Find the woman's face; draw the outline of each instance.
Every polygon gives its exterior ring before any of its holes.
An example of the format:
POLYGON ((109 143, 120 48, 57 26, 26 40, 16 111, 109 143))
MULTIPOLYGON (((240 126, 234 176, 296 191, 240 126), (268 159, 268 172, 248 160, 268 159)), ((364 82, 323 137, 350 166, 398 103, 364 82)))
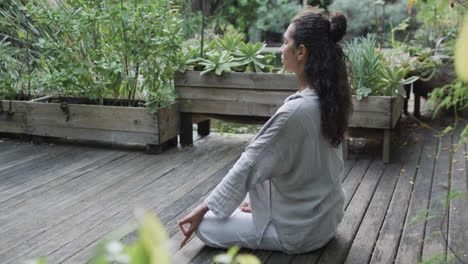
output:
POLYGON ((281 59, 282 57, 282 62, 284 66, 284 70, 287 71, 291 72, 298 73, 299 65, 298 60, 296 54, 296 48, 294 44, 294 41, 292 37, 292 33, 294 30, 294 25, 290 24, 288 28, 284 34, 284 41, 282 46, 280 50, 282 54, 281 59))

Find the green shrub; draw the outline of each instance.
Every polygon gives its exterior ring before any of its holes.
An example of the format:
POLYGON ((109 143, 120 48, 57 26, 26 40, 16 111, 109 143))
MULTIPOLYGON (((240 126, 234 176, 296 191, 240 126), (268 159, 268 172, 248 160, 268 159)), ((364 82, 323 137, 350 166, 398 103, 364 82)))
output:
POLYGON ((385 3, 384 1, 366 0, 334 0, 332 4, 328 8, 328 10, 342 12, 346 17, 348 21, 348 32, 351 35, 357 35, 369 32, 374 32, 377 26, 379 31, 384 31, 389 29, 391 24, 397 25, 408 16, 408 6, 406 1, 402 0, 395 1, 394 3, 385 3))
POLYGON ((403 95, 402 89, 404 84, 409 84, 417 80, 419 77, 415 76, 405 79, 411 68, 405 60, 391 60, 395 53, 385 53, 377 48, 377 41, 374 35, 367 35, 367 37, 362 37, 356 38, 346 44, 346 54, 348 57, 348 63, 350 71, 350 83, 359 101, 360 100, 370 95, 383 96, 403 95))
POLYGON ((257 15, 258 19, 255 25, 260 30, 267 32, 273 32, 282 33, 286 30, 289 23, 292 18, 297 14, 301 7, 296 1, 280 0, 266 0, 258 10, 258 14, 257 15))
MULTIPOLYGON (((47 0, 34 0, 25 4, 20 0, 11 1, 21 12, 15 16, 24 15, 24 22, 18 23, 13 19, 2 20, 1 26, 14 29, 7 32, 12 39, 26 40, 25 32, 32 32, 27 46, 25 41, 20 42, 21 52, 27 54, 25 46, 35 51, 34 67, 39 71, 31 77, 36 85, 35 89, 44 89, 44 92, 61 96, 85 96, 103 101, 103 97, 125 98, 129 99, 129 105, 134 105, 137 99, 145 99, 154 111, 160 104, 165 105, 174 98, 173 83, 174 72, 181 64, 180 46, 182 42, 180 26, 181 19, 171 0, 124 0, 116 1, 82 0, 56 1, 52 7, 47 0)), ((2 13, 12 12, 7 9, 1 9, 2 13)))

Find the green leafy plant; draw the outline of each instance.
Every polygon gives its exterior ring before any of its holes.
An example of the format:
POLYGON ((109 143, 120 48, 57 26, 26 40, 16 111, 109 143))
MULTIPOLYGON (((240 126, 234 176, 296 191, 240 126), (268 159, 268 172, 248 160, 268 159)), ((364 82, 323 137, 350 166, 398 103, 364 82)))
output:
POLYGON ((376 46, 377 42, 375 36, 369 35, 366 37, 362 37, 356 38, 346 44, 346 53, 348 57, 351 71, 351 85, 354 90, 359 101, 360 100, 370 95, 377 95, 375 89, 379 82, 379 77, 378 73, 382 71, 382 55, 376 51, 376 46))
POLYGON ((245 37, 244 34, 241 33, 236 30, 231 26, 225 32, 224 38, 219 38, 215 40, 217 45, 218 45, 218 48, 226 51, 231 53, 236 51, 243 41, 245 37))
POLYGON ((239 64, 235 62, 234 58, 230 55, 229 55, 227 51, 224 51, 220 53, 216 51, 211 51, 206 54, 207 58, 200 58, 200 62, 199 64, 205 67, 203 71, 199 74, 201 75, 205 74, 209 72, 214 72, 218 75, 220 75, 224 72, 231 72, 233 66, 239 66, 239 64))
POLYGON ((236 62, 242 66, 241 71, 250 72, 261 72, 266 68, 273 66, 267 66, 261 61, 264 60, 269 61, 275 56, 272 54, 265 56, 261 54, 262 50, 266 47, 266 44, 260 42, 255 44, 251 43, 240 43, 240 46, 237 51, 235 51, 232 53, 235 57, 236 62))
POLYGON ((297 14, 301 7, 296 1, 280 0, 265 0, 263 4, 259 7, 257 15, 258 19, 255 24, 256 28, 268 32, 272 32, 283 33, 286 29, 289 22, 295 14, 297 14))
POLYGON ((250 254, 241 254, 237 255, 237 254, 240 249, 238 246, 234 246, 229 249, 226 253, 217 255, 213 257, 213 262, 216 264, 261 264, 260 260, 255 256, 250 254))
POLYGON ((181 33, 179 25, 181 21, 179 13, 171 0, 127 0, 113 1, 79 0, 60 1, 34 0, 28 2, 20 0, 12 0, 10 4, 1 9, 4 18, 0 24, 5 30, 0 30, 12 39, 27 57, 23 63, 29 66, 21 85, 23 90, 26 84, 35 86, 30 89, 60 96, 82 96, 98 99, 102 105, 104 97, 125 98, 132 106, 142 99, 153 102, 151 106, 158 100, 157 106, 167 106, 174 96, 162 97, 168 93, 157 90, 166 89, 172 85, 175 70, 179 69, 181 61, 180 57, 181 33), (14 7, 17 12, 10 11, 14 7))
POLYGON ((367 35, 369 36, 356 38, 346 44, 346 53, 349 59, 349 67, 351 71, 351 85, 354 90, 358 100, 360 100, 370 95, 390 96, 393 95, 403 95, 402 87, 406 84, 410 84, 419 79, 419 76, 413 76, 406 78, 411 69, 407 60, 401 58, 397 60, 392 59, 395 52, 382 52, 377 49, 377 41, 374 35, 367 35))
POLYGON ((335 0, 328 8, 328 10, 335 10, 343 13, 348 18, 348 30, 349 36, 356 36, 364 33, 380 31, 380 32, 384 32, 389 29, 391 24, 397 25, 407 17, 407 4, 405 0, 392 1, 360 0, 335 0))
POLYGON ((224 37, 219 37, 212 40, 208 40, 204 42, 203 48, 204 58, 200 57, 200 41, 195 41, 187 45, 183 49, 185 67, 181 71, 190 69, 202 70, 201 75, 205 74, 209 72, 215 72, 218 76, 225 72, 237 71, 256 72, 271 71, 274 67, 268 64, 275 56, 275 54, 263 54, 266 44, 261 42, 255 43, 244 43, 245 35, 229 25, 224 32, 224 37))

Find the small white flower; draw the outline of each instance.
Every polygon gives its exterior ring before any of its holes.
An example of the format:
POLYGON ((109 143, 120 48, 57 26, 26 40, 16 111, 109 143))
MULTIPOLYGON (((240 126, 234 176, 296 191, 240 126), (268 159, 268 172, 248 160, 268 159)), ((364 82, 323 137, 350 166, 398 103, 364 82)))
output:
POLYGON ((120 254, 123 248, 121 242, 117 241, 111 241, 106 245, 106 249, 109 255, 113 255, 112 256, 120 254))

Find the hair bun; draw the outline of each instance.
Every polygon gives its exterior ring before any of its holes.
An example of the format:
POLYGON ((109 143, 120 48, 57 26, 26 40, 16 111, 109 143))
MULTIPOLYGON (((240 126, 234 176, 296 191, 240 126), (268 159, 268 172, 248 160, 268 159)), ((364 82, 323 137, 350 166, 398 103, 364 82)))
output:
POLYGON ((343 14, 339 13, 333 13, 331 17, 330 32, 330 39, 334 41, 334 42, 338 42, 342 39, 346 32, 347 26, 347 22, 346 18, 343 14))

